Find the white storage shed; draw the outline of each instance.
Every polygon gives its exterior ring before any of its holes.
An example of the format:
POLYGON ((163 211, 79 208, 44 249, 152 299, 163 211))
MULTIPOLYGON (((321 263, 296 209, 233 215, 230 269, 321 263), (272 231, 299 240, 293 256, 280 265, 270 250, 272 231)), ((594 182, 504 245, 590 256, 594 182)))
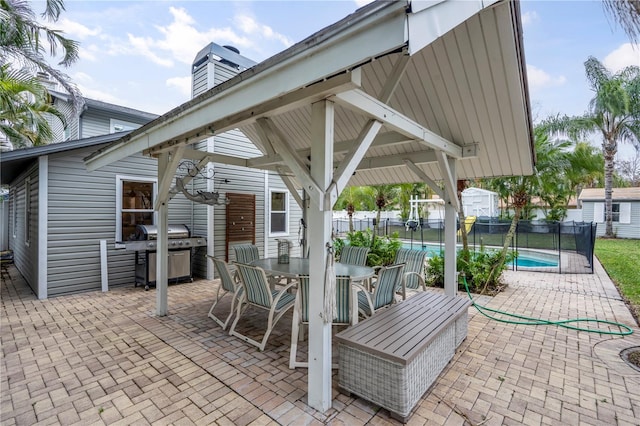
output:
POLYGON ((462 203, 465 216, 470 216, 499 217, 499 198, 497 193, 487 190, 479 188, 467 188, 462 193, 462 203))

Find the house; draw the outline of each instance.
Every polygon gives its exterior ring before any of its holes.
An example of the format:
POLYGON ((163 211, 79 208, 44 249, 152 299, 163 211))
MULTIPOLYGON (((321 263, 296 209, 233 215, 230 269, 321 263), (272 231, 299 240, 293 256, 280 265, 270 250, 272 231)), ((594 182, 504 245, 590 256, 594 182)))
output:
MULTIPOLYGON (((157 218, 154 207, 158 190, 158 162, 153 158, 135 153, 94 173, 87 173, 83 159, 157 116, 125 107, 88 99, 79 119, 70 118, 70 131, 57 130, 59 137, 72 139, 40 147, 27 148, 3 153, 1 159, 1 183, 9 187, 8 220, 3 222, 8 238, 8 248, 14 251, 15 265, 39 298, 100 289, 104 277, 110 286, 134 285, 135 252, 124 249, 128 236, 134 233, 136 224, 156 224, 157 218), (106 241, 106 262, 100 248, 100 241, 106 241), (105 278, 101 268, 104 262, 107 266, 105 278)), ((247 211, 247 222, 252 224, 250 235, 240 236, 258 245, 262 254, 277 253, 277 238, 296 240, 300 231, 300 210, 292 201, 291 192, 279 177, 270 172, 229 165, 214 165, 215 169, 203 168, 188 185, 189 192, 216 190, 228 194, 243 195, 253 201, 254 211, 247 211)), ((192 235, 206 236, 208 247, 194 248, 192 262, 194 276, 212 277, 212 268, 204 255, 208 253, 223 257, 228 255, 226 216, 226 205, 213 206, 191 202, 182 193, 174 191, 168 205, 169 224, 186 224, 192 235)), ((238 73, 242 65, 253 63, 232 50, 212 43, 197 54, 193 67, 193 96, 238 73)), ((226 133, 195 142, 193 148, 213 153, 256 156, 260 153, 240 131, 232 130, 226 133)), ((71 111, 67 96, 57 92, 52 94, 59 109, 71 111)), ((185 167, 192 167, 199 162, 185 159, 185 167)), ((292 254, 296 254, 297 247, 294 243, 292 254)))
MULTIPOLYGON (((613 188, 612 201, 612 218, 614 235, 619 238, 629 238, 640 239, 640 187, 633 187, 631 188, 613 188)), ((592 221, 598 224, 597 229, 597 236, 602 236, 605 232, 605 212, 604 214, 605 201, 604 188, 586 188, 582 190, 578 199, 582 206, 582 219, 587 222, 592 221)))

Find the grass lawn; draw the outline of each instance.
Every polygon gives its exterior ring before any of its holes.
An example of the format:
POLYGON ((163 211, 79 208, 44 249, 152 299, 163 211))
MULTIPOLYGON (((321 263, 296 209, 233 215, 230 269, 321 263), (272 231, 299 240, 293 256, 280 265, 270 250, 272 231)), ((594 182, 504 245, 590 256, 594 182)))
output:
POLYGON ((610 239, 597 239, 595 246, 595 253, 609 275, 616 284, 622 294, 629 302, 632 306, 637 320, 640 315, 640 242, 636 240, 610 239))

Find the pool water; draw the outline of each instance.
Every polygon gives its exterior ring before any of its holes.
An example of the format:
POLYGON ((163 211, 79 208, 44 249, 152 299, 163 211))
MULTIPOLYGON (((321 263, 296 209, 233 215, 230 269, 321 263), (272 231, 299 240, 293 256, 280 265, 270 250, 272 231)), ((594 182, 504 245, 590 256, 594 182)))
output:
MULTIPOLYGON (((528 268, 543 267, 558 267, 558 260, 550 259, 546 256, 532 251, 528 251, 520 249, 518 252, 518 256, 510 265, 514 265, 518 267, 528 268)), ((432 257, 441 254, 441 250, 439 246, 429 245, 422 246, 422 250, 427 251, 427 257, 432 257)), ((404 249, 405 248, 421 249, 421 245, 414 243, 413 246, 410 244, 403 244, 404 249)))

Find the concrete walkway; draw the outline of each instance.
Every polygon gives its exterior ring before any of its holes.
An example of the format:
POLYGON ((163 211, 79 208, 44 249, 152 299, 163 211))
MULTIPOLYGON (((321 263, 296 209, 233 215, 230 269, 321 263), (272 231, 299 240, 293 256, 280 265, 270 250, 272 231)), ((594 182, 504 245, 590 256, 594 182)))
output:
MULTIPOLYGON (((333 408, 321 414, 306 405, 307 369, 288 370, 291 314, 282 317, 263 353, 224 332, 207 315, 217 282, 202 281, 169 286, 169 316, 155 318, 155 290, 127 287, 38 301, 14 269, 10 270, 13 280, 1 283, 0 340, 2 347, 0 425, 62 424, 211 424, 232 425, 295 424, 373 425, 396 424, 387 411, 360 399, 338 393, 334 374, 333 408)), ((470 307, 469 336, 431 390, 422 399, 409 424, 463 425, 536 424, 640 424, 640 373, 623 363, 618 354, 624 348, 640 345, 640 330, 599 263, 595 275, 566 275, 524 272, 505 272, 508 289, 494 298, 483 297, 481 302, 491 307, 530 316, 552 319, 588 317, 618 321, 634 327, 634 335, 622 338, 546 326, 511 325, 489 320, 470 307)), ((258 312, 243 322, 246 333, 263 330, 264 315, 258 312)), ((229 307, 222 304, 220 313, 229 307)))

